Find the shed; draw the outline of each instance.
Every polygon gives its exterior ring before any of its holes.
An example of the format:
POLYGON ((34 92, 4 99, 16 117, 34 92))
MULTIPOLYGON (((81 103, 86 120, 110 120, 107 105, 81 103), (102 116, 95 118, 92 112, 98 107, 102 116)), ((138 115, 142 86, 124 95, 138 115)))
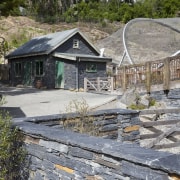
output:
POLYGON ((36 86, 37 82, 41 82, 43 86, 49 89, 57 88, 70 89, 75 89, 84 88, 84 78, 103 77, 107 76, 106 73, 106 67, 107 63, 112 61, 112 59, 101 56, 99 51, 81 31, 77 28, 73 29, 60 32, 53 33, 38 37, 32 39, 8 55, 6 57, 10 66, 10 83, 12 86, 16 86, 20 84, 27 86, 36 86))

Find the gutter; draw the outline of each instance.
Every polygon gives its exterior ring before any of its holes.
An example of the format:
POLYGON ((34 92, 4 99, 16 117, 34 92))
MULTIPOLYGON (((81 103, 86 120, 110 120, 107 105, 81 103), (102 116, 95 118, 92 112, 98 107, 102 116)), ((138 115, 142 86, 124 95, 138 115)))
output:
POLYGON ((8 56, 8 55, 4 57, 7 59, 12 59, 23 58, 35 56, 46 55, 48 55, 48 53, 39 53, 35 54, 30 54, 17 56, 8 56))

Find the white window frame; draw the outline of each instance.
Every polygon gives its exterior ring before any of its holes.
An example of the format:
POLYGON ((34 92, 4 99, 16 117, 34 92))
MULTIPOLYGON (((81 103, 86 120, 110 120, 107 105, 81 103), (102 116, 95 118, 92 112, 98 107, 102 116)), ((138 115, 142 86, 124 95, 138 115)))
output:
POLYGON ((78 49, 79 47, 79 40, 77 39, 73 39, 73 48, 74 48, 78 49))

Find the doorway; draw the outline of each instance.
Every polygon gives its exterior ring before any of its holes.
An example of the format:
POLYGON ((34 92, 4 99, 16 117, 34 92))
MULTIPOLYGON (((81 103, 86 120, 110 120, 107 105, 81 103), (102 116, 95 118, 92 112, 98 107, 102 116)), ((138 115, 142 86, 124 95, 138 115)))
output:
POLYGON ((27 86, 31 86, 32 84, 32 62, 25 62, 24 67, 24 71, 23 84, 27 86))
POLYGON ((56 75, 55 80, 55 88, 64 88, 64 62, 58 61, 56 61, 55 66, 55 71, 56 75))

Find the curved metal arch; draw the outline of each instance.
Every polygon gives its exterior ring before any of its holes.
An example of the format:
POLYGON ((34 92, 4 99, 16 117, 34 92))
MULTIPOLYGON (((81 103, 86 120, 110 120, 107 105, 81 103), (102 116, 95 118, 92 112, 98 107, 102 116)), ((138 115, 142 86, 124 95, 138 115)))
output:
POLYGON ((169 28, 172 29, 172 30, 177 32, 180 33, 180 30, 177 29, 172 27, 172 26, 169 25, 154 19, 146 18, 135 18, 137 19, 133 19, 128 22, 125 26, 123 30, 123 40, 124 52, 119 64, 119 66, 121 65, 125 57, 127 57, 130 63, 131 64, 135 64, 135 63, 130 54, 129 53, 127 46, 126 37, 126 32, 130 25, 134 23, 135 22, 144 21, 148 21, 156 23, 169 28))

